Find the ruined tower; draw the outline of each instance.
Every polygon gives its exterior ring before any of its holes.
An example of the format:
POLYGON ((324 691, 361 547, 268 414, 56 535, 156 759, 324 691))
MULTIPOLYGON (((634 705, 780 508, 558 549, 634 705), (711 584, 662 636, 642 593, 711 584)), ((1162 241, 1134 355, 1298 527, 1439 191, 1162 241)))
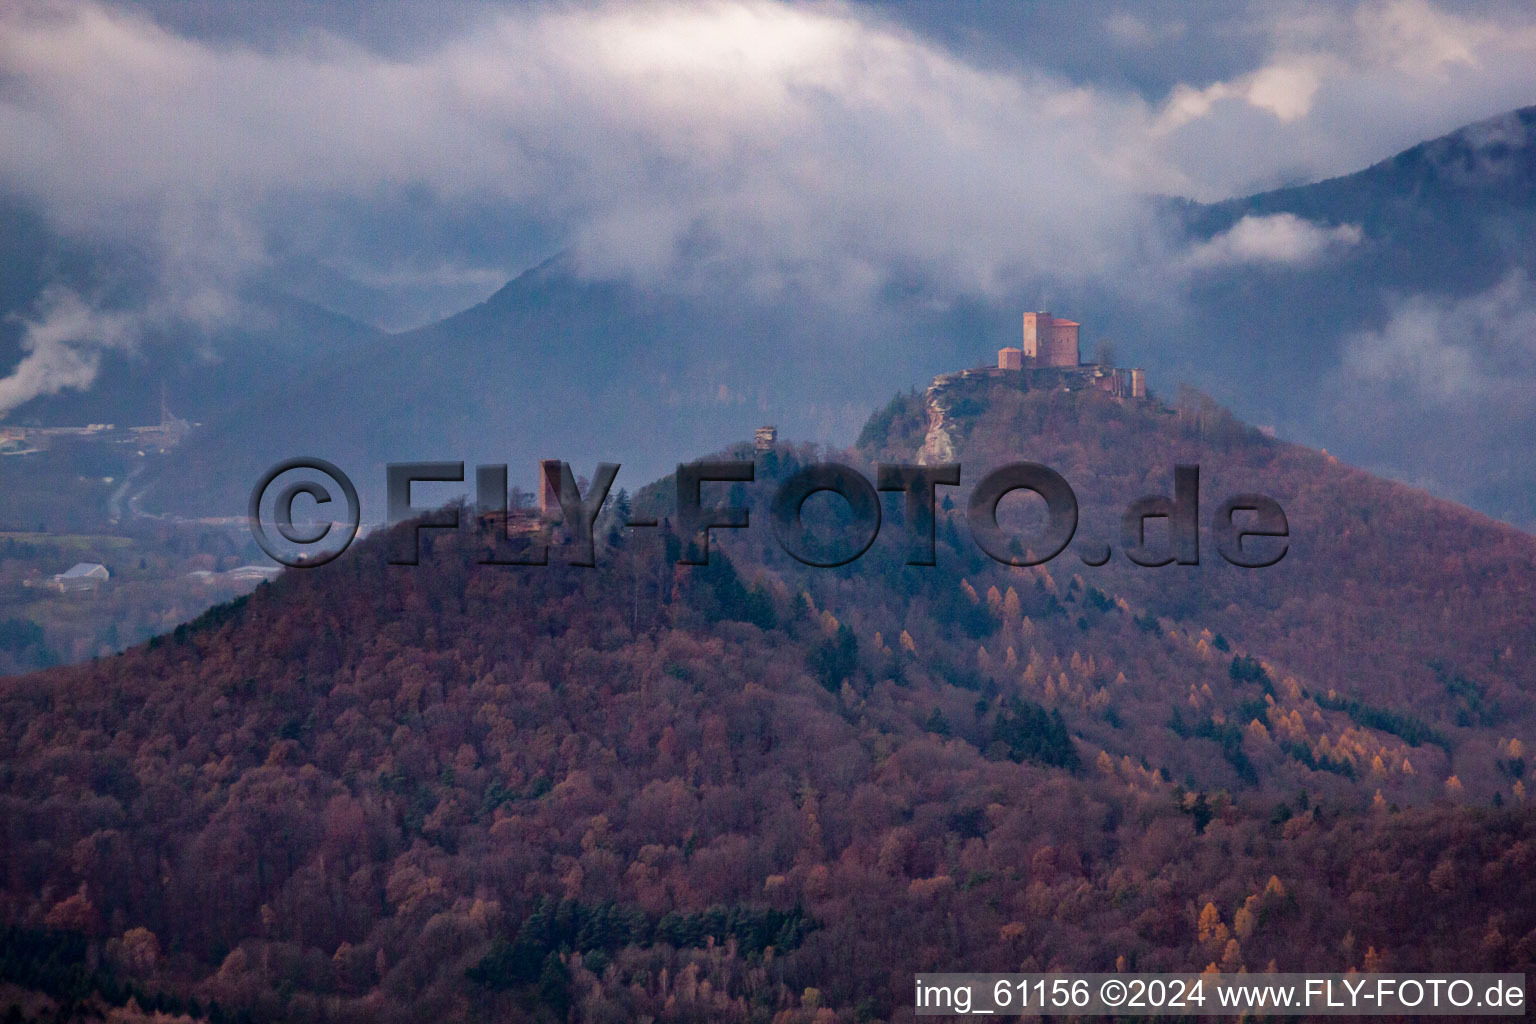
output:
POLYGON ((1026 365, 1034 364, 1038 359, 1042 348, 1049 348, 1053 316, 1048 312, 1025 312, 1023 316, 1022 353, 1026 365))
POLYGON ((1025 365, 1044 367, 1077 367, 1080 358, 1078 333, 1081 325, 1075 321, 1053 317, 1049 312, 1038 311, 1023 313, 1022 336, 1022 352, 1025 365))

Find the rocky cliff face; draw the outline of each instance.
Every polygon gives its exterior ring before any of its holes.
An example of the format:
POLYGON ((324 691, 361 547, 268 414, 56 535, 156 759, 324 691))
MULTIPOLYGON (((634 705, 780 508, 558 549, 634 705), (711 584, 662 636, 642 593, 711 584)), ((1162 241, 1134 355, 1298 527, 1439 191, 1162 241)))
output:
POLYGON ((924 393, 924 404, 928 417, 928 429, 922 445, 916 454, 916 461, 923 465, 953 462, 957 453, 946 416, 945 400, 953 377, 938 377, 924 393))

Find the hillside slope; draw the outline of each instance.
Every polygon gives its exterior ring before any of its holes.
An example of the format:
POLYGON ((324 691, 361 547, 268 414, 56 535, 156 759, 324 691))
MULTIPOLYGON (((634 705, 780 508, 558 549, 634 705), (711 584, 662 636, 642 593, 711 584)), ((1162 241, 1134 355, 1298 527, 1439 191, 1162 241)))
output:
POLYGON ((1258 255, 1198 273, 1177 316, 1147 315, 1136 321, 1137 358, 1159 379, 1188 381, 1210 391, 1254 422, 1275 424, 1283 435, 1327 447, 1358 463, 1527 528, 1536 522, 1536 476, 1526 455, 1536 431, 1527 396, 1534 383, 1529 343, 1536 291, 1536 107, 1527 107, 1463 127, 1349 175, 1213 204, 1180 204, 1175 219, 1194 239, 1209 241, 1246 218, 1292 217, 1317 229, 1357 228, 1359 241, 1308 259, 1267 261, 1258 255))
MULTIPOLYGON (((1292 551, 1273 569, 1241 571, 1204 550, 1200 567, 1085 566, 1073 548, 1043 568, 1006 568, 978 553, 958 512, 941 513, 936 567, 904 566, 898 502, 867 555, 841 569, 807 569, 779 552, 763 512, 774 484, 813 453, 790 445, 758 458, 758 482, 710 492, 755 504, 751 529, 717 534, 715 565, 678 567, 676 537, 604 524, 599 569, 483 567, 475 533, 426 535, 420 567, 383 564, 400 533, 370 537, 337 563, 282 579, 151 644, 92 664, 0 682, 0 921, 46 931, 12 941, 5 981, 50 977, 24 970, 50 942, 100 969, 50 998, 121 999, 125 989, 217 1019, 398 1021, 499 1019, 848 1021, 899 1018, 915 971, 1071 968, 1530 969, 1536 960, 1536 823, 1525 803, 1536 540, 1478 515, 1261 436, 1208 405, 1118 404, 1100 395, 1031 392, 983 379, 893 401, 844 460, 911 459, 939 419, 965 470, 955 507, 989 466, 1028 457, 1057 468, 1079 494, 1083 540, 1113 538, 1108 510, 1170 487, 1174 462, 1201 464, 1203 520, 1224 494, 1252 488, 1276 497, 1290 516, 1292 551)), ((635 496, 636 510, 667 512, 667 480, 635 496)))
POLYGON ((1528 242, 1536 219, 1536 105, 1476 122, 1439 138, 1428 140, 1352 174, 1203 206, 1189 205, 1187 219, 1192 231, 1207 237, 1227 229, 1243 216, 1289 213, 1321 224, 1359 224, 1371 242, 1378 282, 1400 289, 1471 290, 1490 286, 1513 267, 1536 272, 1528 242))
POLYGON ((539 458, 622 461, 643 480, 701 449, 749 432, 765 418, 801 425, 814 436, 846 436, 856 429, 866 410, 889 386, 851 356, 862 347, 883 343, 889 355, 882 372, 893 382, 914 373, 931 373, 967 346, 958 341, 972 329, 969 308, 936 311, 895 298, 874 316, 835 307, 823 296, 780 294, 767 299, 726 280, 655 285, 589 278, 568 254, 526 271, 484 302, 442 321, 309 369, 282 386, 256 395, 169 459, 147 497, 146 507, 230 515, 242 510, 251 485, 269 465, 299 453, 319 452, 353 475, 370 519, 382 520, 384 463, 414 458, 508 463, 513 479, 530 488, 539 458), (938 352, 932 344, 936 336, 951 340, 938 352))

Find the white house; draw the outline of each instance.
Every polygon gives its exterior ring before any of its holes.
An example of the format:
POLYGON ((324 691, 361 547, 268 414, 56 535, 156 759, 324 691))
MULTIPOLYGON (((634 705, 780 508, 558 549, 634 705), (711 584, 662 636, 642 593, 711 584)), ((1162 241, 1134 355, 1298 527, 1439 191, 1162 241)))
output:
POLYGON ((224 573, 225 577, 233 581, 255 581, 272 580, 281 574, 281 566, 244 565, 231 569, 224 573))
POLYGON ((97 563, 86 563, 82 562, 75 565, 65 572, 52 576, 53 583, 60 591, 85 590, 94 589, 109 579, 110 574, 106 567, 97 563))

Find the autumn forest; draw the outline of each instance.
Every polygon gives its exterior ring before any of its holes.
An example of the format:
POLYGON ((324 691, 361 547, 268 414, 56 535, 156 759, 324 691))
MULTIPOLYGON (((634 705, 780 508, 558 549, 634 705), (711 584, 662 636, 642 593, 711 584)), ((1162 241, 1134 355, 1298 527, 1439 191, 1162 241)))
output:
MULTIPOLYGON (((887 496, 881 537, 861 559, 839 568, 807 568, 785 556, 767 527, 773 484, 817 458, 856 465, 915 460, 934 423, 924 394, 898 394, 847 452, 741 445, 720 454, 757 460, 753 484, 710 485, 709 500, 752 505, 751 528, 713 531, 708 566, 679 566, 670 477, 612 502, 599 521, 598 568, 482 566, 489 526, 422 533, 419 567, 386 564, 401 531, 367 538, 336 563, 283 577, 123 654, 0 681, 0 1015, 7 1021, 157 1018, 216 1022, 623 1021, 843 1022, 908 1019, 913 973, 950 970, 1532 970, 1536 959, 1536 820, 1530 810, 1536 543, 1528 534, 1249 428, 1201 396, 1127 404, 1097 393, 1030 392, 982 379, 948 399, 944 421, 964 477, 940 493, 935 567, 906 565, 900 496, 887 496), (1040 567, 1002 566, 975 547, 963 518, 969 489, 988 468, 1022 458, 1048 464, 1072 483, 1081 506, 1079 537, 1118 543, 1118 512, 1140 494, 1172 494, 1175 463, 1201 466, 1201 522, 1230 493, 1271 494, 1289 517, 1289 550, 1279 565, 1249 571, 1224 563, 1204 535, 1199 566, 1086 565, 1073 548, 1040 567), (661 517, 659 530, 623 530, 626 515, 661 517)), ((1021 496, 1004 499, 1003 523, 1026 533, 1036 511, 1021 496)))

